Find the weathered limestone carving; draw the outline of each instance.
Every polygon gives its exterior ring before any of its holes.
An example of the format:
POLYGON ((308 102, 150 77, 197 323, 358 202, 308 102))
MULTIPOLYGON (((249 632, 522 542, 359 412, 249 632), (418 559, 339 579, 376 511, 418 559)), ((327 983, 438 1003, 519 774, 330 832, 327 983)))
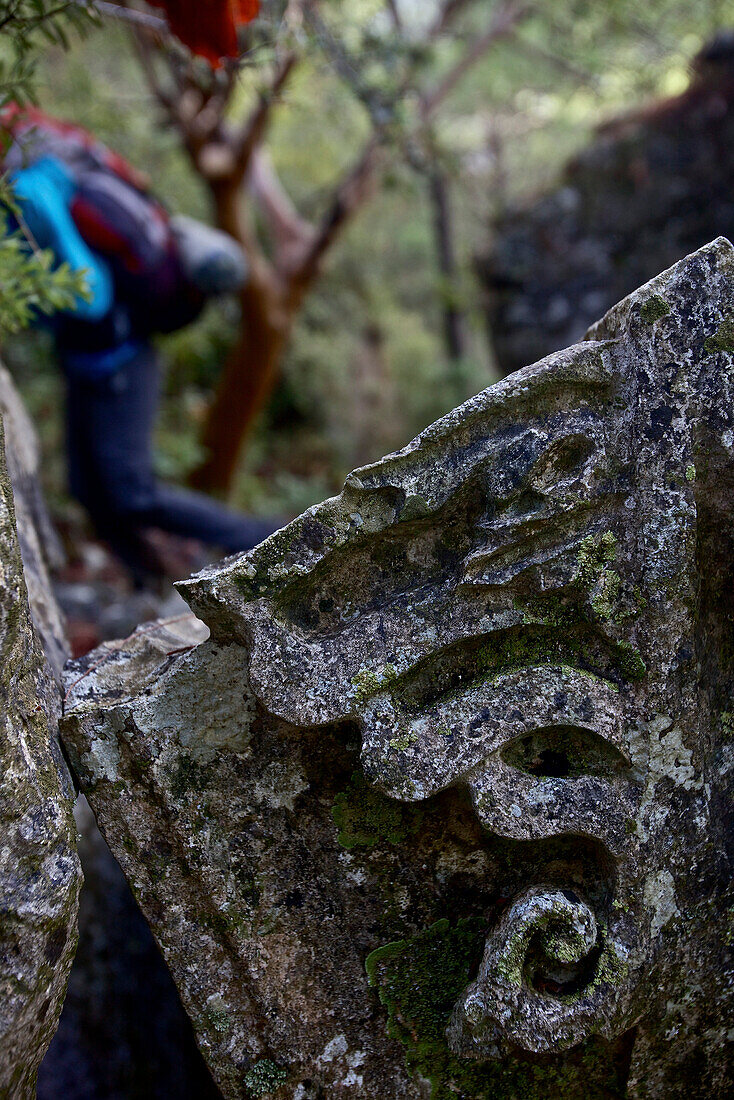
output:
POLYGON ((734 248, 722 238, 664 273, 613 309, 580 344, 526 368, 447 415, 398 453, 350 475, 340 496, 310 510, 255 550, 197 575, 179 587, 199 619, 162 624, 105 648, 69 670, 65 740, 99 821, 153 926, 220 1087, 227 1097, 617 1097, 728 1096, 733 1085, 725 1054, 732 1020, 728 827, 734 726, 734 248))
MULTIPOLYGON (((76 943, 76 921, 81 873, 76 851, 72 785, 56 739, 62 696, 38 637, 49 639, 50 660, 63 651, 63 635, 53 633, 59 617, 49 589, 42 580, 46 575, 32 501, 32 469, 25 460, 33 452, 29 439, 14 453, 13 488, 4 459, 4 435, 0 417, 0 621, 2 712, 0 723, 0 1097, 9 1100, 29 1100, 34 1097, 37 1070, 56 1028, 76 943), (16 510, 26 525, 24 543, 33 607, 43 618, 38 634, 32 617, 16 525, 16 510)), ((18 439, 18 420, 7 402, 14 392, 0 367, 0 403, 8 419, 8 438, 18 439)))

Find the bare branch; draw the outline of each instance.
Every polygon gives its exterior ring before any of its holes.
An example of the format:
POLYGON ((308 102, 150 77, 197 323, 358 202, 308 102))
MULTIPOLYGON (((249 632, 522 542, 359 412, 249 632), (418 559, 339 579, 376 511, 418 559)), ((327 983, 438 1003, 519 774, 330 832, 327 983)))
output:
POLYGON ((330 60, 338 74, 352 91, 364 103, 366 98, 364 82, 362 77, 360 60, 349 51, 342 41, 338 40, 321 17, 314 0, 304 0, 304 13, 323 50, 330 60))
POLYGON ((317 229, 301 217, 283 187, 266 149, 260 146, 253 153, 247 182, 251 193, 265 218, 271 231, 275 255, 274 261, 277 269, 284 274, 291 270, 302 258, 305 251, 315 238, 317 229))
POLYGON ((178 130, 185 148, 197 169, 209 178, 219 178, 234 171, 234 157, 223 132, 223 118, 236 76, 235 66, 228 67, 220 79, 220 87, 213 84, 203 87, 195 77, 193 68, 184 64, 168 50, 159 47, 156 34, 145 28, 135 27, 132 34, 133 42, 150 90, 173 126, 178 130), (161 79, 155 61, 161 62, 167 67, 170 87, 161 79))
POLYGON ((402 33, 404 29, 402 17, 399 8, 397 0, 386 0, 386 5, 390 13, 394 27, 398 31, 402 33))
POLYGON ((288 52, 281 61, 269 87, 260 94, 259 102, 254 112, 232 142, 236 169, 241 178, 245 175, 249 167, 253 153, 262 141, 269 122, 272 109, 286 85, 299 59, 294 52, 288 52))
POLYGON ((566 58, 537 43, 525 38, 521 35, 517 35, 515 41, 519 49, 526 53, 539 57, 566 75, 571 77, 580 84, 598 88, 599 80, 598 76, 587 69, 583 69, 566 58))
POLYGON ((470 44, 467 50, 443 78, 432 92, 424 95, 421 108, 422 117, 427 120, 442 103, 466 74, 486 53, 496 42, 512 33, 516 27, 533 9, 534 5, 526 0, 507 0, 495 13, 487 30, 470 44))
POLYGON ((150 35, 142 32, 136 28, 131 35, 132 41, 149 88, 154 97, 169 116, 173 122, 178 123, 175 110, 175 101, 173 96, 167 92, 160 80, 155 68, 153 48, 150 35))
POLYGON ((321 260, 349 221, 366 200, 376 183, 384 148, 377 136, 373 135, 364 148, 357 162, 335 189, 331 202, 317 234, 299 265, 295 281, 310 282, 318 272, 321 260))
POLYGON ((469 2, 469 0, 446 0, 439 11, 435 20, 428 33, 429 39, 434 39, 445 32, 469 2))
MULTIPOLYGON (((309 281, 317 273, 321 260, 350 219, 367 198, 376 181, 380 168, 384 147, 383 138, 389 127, 373 118, 373 134, 354 167, 336 187, 329 208, 316 237, 301 262, 297 278, 309 281)), ((511 33, 515 27, 533 8, 529 0, 508 0, 495 12, 488 30, 471 44, 456 64, 444 77, 433 91, 424 95, 421 104, 421 118, 425 126, 440 105, 464 76, 480 59, 495 42, 511 33)), ((326 44, 340 74, 351 84, 354 74, 350 58, 346 55, 346 65, 342 50, 329 38, 326 44)), ((448 0, 442 9, 434 29, 435 33, 446 27, 466 4, 468 0, 448 0)), ((306 7, 307 15, 317 29, 328 34, 318 17, 314 17, 312 0, 307 0, 306 7)), ((408 86, 409 78, 404 82, 403 93, 408 86)))
MULTIPOLYGON (((105 0, 92 0, 92 6, 102 15, 117 19, 132 24, 152 29, 164 34, 171 34, 166 19, 142 11, 105 0)), ((73 0, 80 6, 89 7, 88 0, 73 0)))

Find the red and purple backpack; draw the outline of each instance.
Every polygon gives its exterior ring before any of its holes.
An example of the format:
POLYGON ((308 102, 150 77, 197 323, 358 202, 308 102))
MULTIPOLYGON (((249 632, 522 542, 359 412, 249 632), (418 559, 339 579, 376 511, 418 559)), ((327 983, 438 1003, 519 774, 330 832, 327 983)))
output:
POLYGON ((17 171, 43 157, 55 157, 69 169, 77 188, 70 209, 75 225, 87 245, 105 259, 113 274, 116 299, 129 309, 137 332, 171 331, 190 321, 199 311, 204 301, 199 291, 189 282, 181 264, 169 214, 147 187, 144 178, 123 157, 112 151, 82 127, 53 118, 36 108, 9 104, 0 114, 0 129, 11 138, 2 160, 7 171, 17 171))

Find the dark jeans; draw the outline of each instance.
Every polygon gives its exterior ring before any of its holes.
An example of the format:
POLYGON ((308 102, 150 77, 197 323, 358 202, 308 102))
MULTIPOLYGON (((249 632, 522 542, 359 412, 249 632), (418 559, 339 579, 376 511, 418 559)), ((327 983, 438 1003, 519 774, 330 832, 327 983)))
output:
POLYGON ((156 350, 146 345, 133 359, 110 376, 92 380, 67 373, 67 423, 70 488, 74 496, 86 507, 98 533, 135 570, 141 563, 140 531, 155 527, 179 536, 196 539, 230 554, 253 547, 276 528, 274 521, 246 517, 203 495, 163 484, 154 476, 152 438, 159 396, 159 365, 156 350))

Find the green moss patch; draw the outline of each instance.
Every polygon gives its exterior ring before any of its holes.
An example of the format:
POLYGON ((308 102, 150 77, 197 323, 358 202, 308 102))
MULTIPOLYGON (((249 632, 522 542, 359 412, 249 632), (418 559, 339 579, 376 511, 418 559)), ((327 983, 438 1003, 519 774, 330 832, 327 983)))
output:
POLYGON ((651 324, 670 313, 670 308, 665 299, 658 295, 653 295, 644 302, 640 308, 640 318, 644 323, 651 324))
POLYGON ((171 794, 176 801, 182 801, 188 793, 204 790, 211 780, 212 772, 211 765, 203 766, 183 752, 169 770, 169 783, 171 794))
POLYGON ((724 352, 734 353, 734 319, 727 319, 720 325, 715 334, 707 338, 704 343, 705 350, 709 353, 724 352))
POLYGON ((522 1061, 509 1057, 505 1060, 480 1063, 456 1057, 448 1048, 444 1033, 454 1006, 467 986, 482 954, 485 932, 477 921, 462 920, 452 927, 446 918, 414 936, 376 949, 366 959, 367 978, 388 1011, 388 1033, 404 1045, 408 1070, 430 1081, 432 1100, 581 1100, 608 1100, 625 1095, 625 1072, 612 1045, 594 1038, 567 1054, 522 1061))
POLYGON ((344 848, 371 847, 384 842, 399 844, 418 831, 423 817, 423 811, 421 807, 396 801, 385 796, 367 782, 363 774, 359 771, 354 773, 345 789, 336 796, 331 813, 339 830, 338 841, 344 848))
POLYGON ((259 1059, 244 1076, 244 1083, 249 1097, 266 1097, 275 1092, 287 1079, 287 1070, 268 1059, 259 1059))

